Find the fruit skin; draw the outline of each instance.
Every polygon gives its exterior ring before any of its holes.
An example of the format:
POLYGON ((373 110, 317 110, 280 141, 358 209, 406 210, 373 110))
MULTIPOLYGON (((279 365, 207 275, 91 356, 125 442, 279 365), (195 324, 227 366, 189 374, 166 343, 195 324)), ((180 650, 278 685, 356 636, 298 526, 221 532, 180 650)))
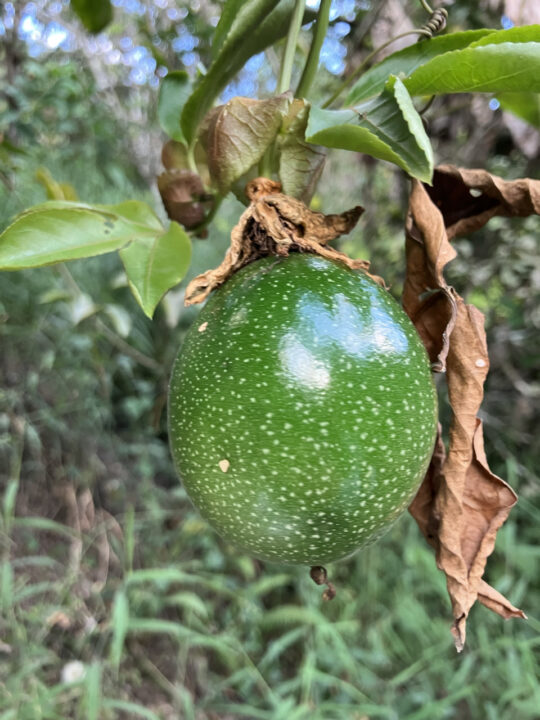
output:
POLYGON ((286 258, 266 257, 241 269, 214 293, 195 321, 173 366, 169 395, 169 430, 171 447, 177 470, 193 503, 220 534, 253 555, 282 563, 318 565, 341 559, 379 538, 409 505, 423 479, 433 450, 437 419, 437 399, 426 352, 411 322, 389 293, 363 274, 317 256, 295 253, 286 258))

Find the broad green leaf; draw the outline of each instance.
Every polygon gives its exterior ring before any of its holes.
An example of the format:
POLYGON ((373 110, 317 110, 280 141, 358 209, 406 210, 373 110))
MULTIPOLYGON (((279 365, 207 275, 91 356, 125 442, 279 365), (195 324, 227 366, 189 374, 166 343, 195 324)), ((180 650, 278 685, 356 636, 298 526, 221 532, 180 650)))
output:
POLYGON ((124 643, 129 623, 129 606, 127 596, 124 590, 120 589, 116 593, 113 606, 111 622, 113 635, 110 650, 110 659, 113 667, 118 668, 122 657, 124 643))
POLYGON ((292 100, 289 93, 263 100, 236 97, 212 113, 212 120, 206 134, 206 147, 211 175, 222 194, 226 193, 234 182, 261 159, 269 145, 274 141, 292 100))
MULTIPOLYGON (((287 35, 296 0, 281 0, 277 3, 268 3, 275 6, 271 12, 258 13, 263 4, 261 0, 257 4, 257 13, 251 3, 245 3, 246 14, 234 22, 218 55, 184 106, 181 122, 183 132, 188 143, 193 141, 202 118, 212 106, 217 96, 249 59, 287 35)), ((304 14, 303 23, 311 22, 317 15, 313 11, 307 10, 304 14)))
POLYGON ((454 33, 421 41, 392 54, 366 71, 352 87, 344 103, 348 107, 381 92, 390 75, 409 75, 415 70, 433 58, 450 51, 466 48, 474 42, 498 33, 488 29, 481 29, 454 33))
POLYGON ((540 128, 540 94, 536 93, 501 93, 496 96, 502 109, 510 112, 535 127, 540 128))
POLYGON ((162 223, 150 206, 143 202, 134 200, 129 200, 113 205, 95 205, 99 209, 109 210, 135 224, 154 229, 162 233, 164 229, 162 223))
POLYGON ((476 40, 471 43, 470 47, 474 47, 511 42, 513 43, 536 42, 540 42, 540 25, 525 25, 497 31, 490 33, 489 36, 485 36, 476 40))
POLYGON ((378 158, 394 163, 405 170, 408 174, 425 182, 431 182, 433 167, 432 149, 421 120, 403 83, 397 77, 391 77, 387 83, 383 92, 375 98, 353 108, 338 111, 324 110, 312 107, 306 133, 306 140, 326 146, 366 153, 378 158))
POLYGON ((175 71, 168 74, 161 82, 159 91, 157 112, 159 121, 162 128, 172 139, 181 142, 185 142, 185 138, 181 128, 180 120, 183 108, 191 92, 191 82, 188 75, 185 71, 175 71))
POLYGON ((449 93, 472 92, 540 92, 540 28, 537 42, 498 42, 490 44, 477 45, 461 50, 446 53, 433 59, 413 72, 404 82, 411 95, 435 95, 449 93))
POLYGON ((0 270, 12 270, 40 266, 103 254, 122 248, 132 240, 153 237, 163 232, 163 228, 155 215, 146 204, 138 201, 130 201, 114 205, 90 205, 65 201, 50 201, 32 207, 20 214, 0 235, 0 270))
POLYGON ((89 32, 95 34, 101 32, 111 21, 113 17, 113 9, 110 0, 71 0, 70 6, 89 32))
POLYGON ((212 55, 214 59, 217 56, 223 45, 234 24, 238 24, 242 23, 242 15, 240 11, 247 6, 251 7, 256 6, 258 10, 260 6, 257 0, 250 0, 247 2, 244 0, 226 0, 222 9, 219 21, 214 33, 212 44, 212 55))
POLYGON ((164 294, 181 281, 189 267, 191 256, 191 243, 188 236, 178 223, 172 221, 166 233, 149 237, 140 237, 119 252, 125 268, 131 290, 146 315, 151 318, 157 305, 164 294))
POLYGON ((257 27, 274 9, 281 0, 247 0, 240 2, 229 0, 224 8, 223 16, 216 29, 217 39, 217 47, 215 39, 212 49, 214 54, 219 45, 220 51, 216 60, 223 61, 229 57, 228 53, 232 50, 237 52, 238 48, 257 27))
POLYGON ((305 100, 295 99, 283 124, 278 140, 280 150, 279 165, 279 177, 284 193, 308 203, 311 199, 324 164, 326 153, 322 147, 306 142, 305 133, 309 116, 310 105, 305 100))

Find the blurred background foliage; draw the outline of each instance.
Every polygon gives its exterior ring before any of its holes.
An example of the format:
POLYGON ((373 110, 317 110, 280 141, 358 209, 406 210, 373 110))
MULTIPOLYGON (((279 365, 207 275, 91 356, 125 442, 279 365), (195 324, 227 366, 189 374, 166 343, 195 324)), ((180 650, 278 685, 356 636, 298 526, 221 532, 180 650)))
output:
MULTIPOLYGON (((305 569, 260 564, 225 544, 193 510, 172 469, 166 437, 166 380, 174 355, 197 311, 182 308, 183 285, 168 294, 152 322, 145 318, 128 291, 119 261, 113 255, 32 271, 3 274, 0 280, 0 720, 144 718, 310 720, 537 719, 539 715, 540 574, 537 528, 540 520, 538 472, 540 461, 539 429, 540 273, 537 217, 525 220, 493 219, 484 230, 455 242, 459 253, 447 274, 457 289, 486 313, 492 366, 483 410, 489 462, 521 494, 488 564, 487 579, 530 615, 528 622, 503 621, 480 606, 471 612, 466 650, 457 657, 449 635, 450 614, 444 579, 412 519, 406 515, 385 538, 350 561, 329 568, 339 596, 325 605, 305 569)), ((70 184, 83 201, 113 203, 129 197, 148 200, 163 214, 155 187, 162 142, 155 111, 159 78, 174 68, 193 72, 208 61, 209 42, 220 12, 220 2, 113 0, 114 18, 102 34, 89 35, 66 2, 0 3, 0 228, 18 211, 46 198, 36 174, 45 169, 59 182, 70 184)), ((408 196, 408 179, 384 163, 335 151, 327 165, 313 206, 334 213, 359 203, 367 208, 358 228, 340 244, 351 256, 368 258, 399 298, 403 277, 403 228, 408 196)), ((485 168, 506 178, 538 175, 538 132, 500 107, 496 98, 455 96, 436 100, 425 116, 438 161, 485 168)), ((334 79, 386 37, 426 20, 418 3, 374 0, 336 2, 314 95, 322 97, 334 79)), ((519 2, 488 0, 471 5, 463 0, 447 3, 450 30, 533 22, 519 2)), ((241 206, 232 199, 225 203, 206 240, 194 240, 194 262, 187 279, 220 261, 241 206)), ((279 47, 253 59, 222 97, 271 93, 279 60, 279 47)))

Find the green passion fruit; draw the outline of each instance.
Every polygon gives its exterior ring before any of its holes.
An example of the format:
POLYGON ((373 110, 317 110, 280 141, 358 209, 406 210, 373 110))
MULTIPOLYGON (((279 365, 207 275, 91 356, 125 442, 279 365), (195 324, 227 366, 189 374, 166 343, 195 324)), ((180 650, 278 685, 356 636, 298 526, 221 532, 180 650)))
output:
POLYGON ((244 267, 214 293, 188 333, 173 368, 169 396, 169 427, 171 447, 177 470, 194 505, 223 537, 255 556, 283 563, 317 565, 341 559, 379 538, 409 505, 425 474, 433 450, 437 419, 437 399, 427 354, 412 323, 390 294, 365 274, 318 256, 295 253, 285 258, 266 257, 244 267))

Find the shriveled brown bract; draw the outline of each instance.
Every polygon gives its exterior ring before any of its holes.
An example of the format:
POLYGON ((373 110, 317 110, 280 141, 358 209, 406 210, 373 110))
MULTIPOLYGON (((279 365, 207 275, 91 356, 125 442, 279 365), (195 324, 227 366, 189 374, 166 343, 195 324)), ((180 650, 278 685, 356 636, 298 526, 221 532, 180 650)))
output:
POLYGON ((454 289, 446 284, 442 273, 446 264, 457 255, 449 240, 479 229, 494 215, 523 216, 540 213, 540 182, 526 179, 507 182, 482 170, 467 170, 442 165, 436 169, 432 188, 413 180, 406 230, 407 274, 402 302, 422 338, 436 371, 445 371, 453 416, 449 433, 448 454, 439 435, 431 465, 419 492, 409 508, 430 544, 435 548, 438 566, 445 572, 454 618, 452 630, 456 647, 460 652, 465 644, 467 616, 476 599, 504 618, 526 616, 482 579, 487 559, 494 547, 496 534, 517 499, 512 489, 489 469, 484 450, 482 424, 477 416, 483 397, 483 387, 489 366, 483 314, 471 305, 467 305, 454 289))
MULTIPOLYGON (((367 261, 353 259, 326 244, 341 235, 350 232, 363 212, 363 208, 358 206, 339 215, 327 215, 312 211, 301 201, 281 193, 281 184, 265 178, 258 178, 248 183, 246 193, 251 202, 231 232, 231 244, 221 265, 194 278, 186 288, 185 305, 200 303, 217 287, 243 266, 257 259, 271 254, 285 256, 291 251, 315 253, 327 258, 339 260, 351 268, 367 270, 370 266, 367 261)), ((373 278, 382 283, 381 278, 373 278)))

